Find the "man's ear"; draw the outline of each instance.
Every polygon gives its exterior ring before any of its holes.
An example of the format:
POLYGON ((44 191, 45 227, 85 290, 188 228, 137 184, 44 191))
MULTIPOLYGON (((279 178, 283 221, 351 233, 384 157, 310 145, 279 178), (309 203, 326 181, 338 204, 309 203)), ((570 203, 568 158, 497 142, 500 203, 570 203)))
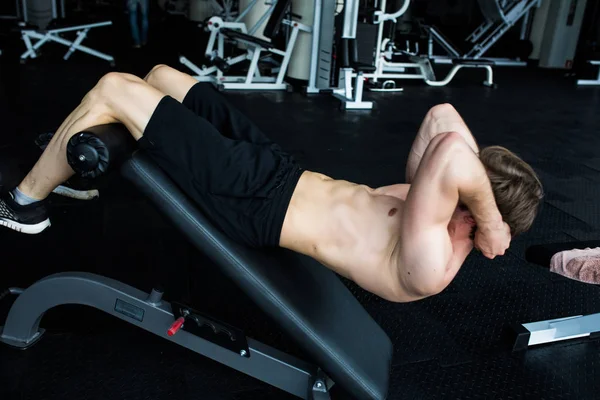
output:
POLYGON ((466 216, 465 218, 465 222, 469 223, 470 224, 475 225, 476 223, 475 219, 471 216, 466 216))

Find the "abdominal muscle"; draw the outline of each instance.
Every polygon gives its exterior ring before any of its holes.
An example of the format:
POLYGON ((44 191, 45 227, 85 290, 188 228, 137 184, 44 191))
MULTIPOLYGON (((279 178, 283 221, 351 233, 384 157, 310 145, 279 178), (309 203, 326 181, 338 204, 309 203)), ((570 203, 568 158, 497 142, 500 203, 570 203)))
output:
POLYGON ((384 296, 388 289, 381 287, 397 281, 397 267, 394 256, 401 231, 400 227, 404 201, 395 197, 379 194, 367 186, 354 184, 346 181, 335 180, 323 175, 306 171, 302 176, 291 199, 284 222, 280 242, 281 246, 314 258, 341 275, 353 280, 365 289, 379 292, 384 296))

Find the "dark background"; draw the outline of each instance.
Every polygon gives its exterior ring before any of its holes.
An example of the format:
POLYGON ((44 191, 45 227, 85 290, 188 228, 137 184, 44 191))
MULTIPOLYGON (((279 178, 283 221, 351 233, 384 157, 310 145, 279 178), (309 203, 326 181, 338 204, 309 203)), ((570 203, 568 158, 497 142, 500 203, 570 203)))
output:
MULTIPOLYGON (((390 398, 432 399, 597 398, 599 391, 600 346, 598 341, 576 340, 532 349, 520 358, 508 352, 501 333, 508 324, 600 312, 599 288, 561 278, 524 260, 524 251, 531 244, 599 239, 600 127, 600 88, 579 87, 562 71, 549 71, 532 68, 496 68, 498 89, 480 87, 482 71, 462 73, 446 88, 432 88, 418 82, 402 82, 404 93, 365 93, 377 106, 371 113, 340 113, 337 101, 326 95, 307 97, 300 93, 226 93, 227 97, 304 165, 334 177, 377 186, 401 182, 410 145, 426 111, 435 104, 450 102, 461 113, 481 145, 502 144, 519 154, 537 170, 546 189, 546 199, 532 230, 514 241, 507 255, 491 262, 473 252, 450 287, 438 296, 414 303, 393 305, 347 284, 395 344, 390 398)), ((183 300, 247 331, 249 336, 294 354, 300 353, 294 344, 164 220, 142 196, 115 174, 100 180, 101 199, 89 203, 51 197, 52 228, 37 236, 26 236, 0 229, 0 288, 28 285, 52 272, 76 270, 98 272, 148 291, 158 280, 165 285, 168 300, 183 300)), ((42 324, 50 333, 36 346, 24 353, 0 346, 0 399, 281 399, 286 395, 218 364, 84 307, 61 307, 48 313, 42 324)), ((189 57, 203 49, 203 33, 192 24, 153 8, 150 46, 136 52, 129 47, 126 16, 119 2, 88 10, 89 17, 114 19, 114 28, 93 32, 88 44, 115 55, 118 63, 114 69, 103 62, 78 53, 68 62, 62 61, 63 48, 47 47, 42 58, 20 65, 17 56, 24 50, 13 27, 2 24, 0 68, 0 159, 19 158, 24 172, 37 153, 32 140, 40 133, 54 130, 102 75, 112 70, 144 75, 157 62, 178 67, 177 56, 182 53, 189 57)), ((478 24, 475 2, 431 1, 451 8, 462 22, 439 15, 441 27, 458 39, 469 24, 478 24)), ((591 3, 580 41, 579 64, 593 55, 598 37, 596 1, 591 3)), ((11 301, 0 302, 0 321, 4 318, 11 301)))

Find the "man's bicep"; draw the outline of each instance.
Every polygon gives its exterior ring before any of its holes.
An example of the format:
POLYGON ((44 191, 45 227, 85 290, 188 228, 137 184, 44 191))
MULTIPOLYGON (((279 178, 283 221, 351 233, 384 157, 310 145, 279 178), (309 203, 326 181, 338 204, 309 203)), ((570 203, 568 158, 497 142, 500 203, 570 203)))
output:
POLYGON ((427 230, 422 230, 411 234, 404 232, 402 238, 402 252, 400 261, 399 280, 404 293, 409 296, 422 298, 437 294, 446 286, 445 281, 447 266, 452 257, 452 245, 447 231, 441 227, 434 227, 427 230))

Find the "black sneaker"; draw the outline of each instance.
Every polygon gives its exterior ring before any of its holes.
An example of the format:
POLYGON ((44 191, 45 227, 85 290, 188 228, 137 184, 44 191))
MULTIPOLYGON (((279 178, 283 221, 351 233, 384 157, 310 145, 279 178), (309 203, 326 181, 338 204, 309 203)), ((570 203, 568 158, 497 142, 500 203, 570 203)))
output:
MULTIPOLYGON (((53 193, 63 196, 79 200, 91 200, 99 197, 99 190, 93 187, 94 184, 91 181, 75 176, 53 190, 53 193)), ((54 135, 53 133, 45 133, 40 135, 35 139, 35 143, 43 152, 54 135)))
POLYGON ((0 225, 16 231, 28 234, 38 234, 47 228, 51 225, 46 207, 44 201, 35 202, 29 205, 23 206, 15 202, 12 193, 9 193, 0 198, 0 225))

